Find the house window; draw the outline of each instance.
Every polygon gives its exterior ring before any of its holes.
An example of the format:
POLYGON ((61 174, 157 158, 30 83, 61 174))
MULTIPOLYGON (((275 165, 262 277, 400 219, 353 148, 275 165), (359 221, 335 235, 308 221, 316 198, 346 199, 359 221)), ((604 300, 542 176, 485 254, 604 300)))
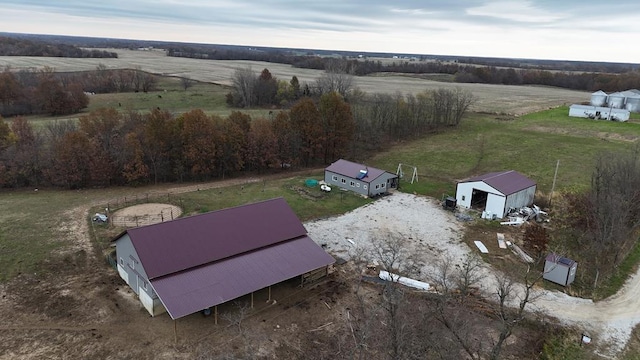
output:
POLYGON ((346 184, 346 179, 342 178, 341 181, 343 184, 346 184))
POLYGON ((367 185, 363 185, 363 189, 366 190, 367 190, 368 186, 367 185))
POLYGON ((123 266, 124 266, 124 261, 122 257, 120 259, 120 265, 123 266))
POLYGON ((147 288, 147 283, 148 282, 144 281, 142 283, 142 287, 146 292, 147 288))
POLYGON ((356 183, 356 187, 360 187, 360 183, 356 183))
POLYGON ((332 178, 332 180, 337 182, 338 181, 338 177, 335 175, 333 175, 332 178))
POLYGON ((384 183, 382 183, 381 186, 381 188, 385 188, 386 184, 384 183))
POLYGON ((375 187, 376 190, 380 188, 380 186, 378 183, 375 187))
POLYGON ((351 187, 355 187, 355 182, 354 181, 350 181, 350 185, 351 187))
POLYGON ((465 201, 465 195, 462 195, 461 200, 464 201, 465 201))

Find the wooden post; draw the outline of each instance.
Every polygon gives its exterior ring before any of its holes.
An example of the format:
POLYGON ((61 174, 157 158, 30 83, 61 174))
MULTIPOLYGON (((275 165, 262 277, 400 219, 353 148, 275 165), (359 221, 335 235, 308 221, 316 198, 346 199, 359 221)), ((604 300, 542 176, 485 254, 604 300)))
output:
POLYGON ((551 207, 552 199, 555 188, 556 181, 559 165, 560 160, 557 160, 557 162, 556 166, 553 180, 552 187, 549 198, 549 208, 551 207))
POLYGON ((214 324, 217 325, 218 323, 218 309, 216 304, 214 307, 214 324))

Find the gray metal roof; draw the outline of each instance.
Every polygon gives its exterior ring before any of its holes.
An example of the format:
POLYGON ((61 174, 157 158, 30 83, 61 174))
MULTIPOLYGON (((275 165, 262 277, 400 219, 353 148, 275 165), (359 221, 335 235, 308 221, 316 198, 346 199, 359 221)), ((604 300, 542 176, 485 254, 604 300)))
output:
POLYGON ((170 315, 174 319, 226 302, 266 287, 334 263, 334 259, 329 255, 309 237, 303 236, 296 239, 279 243, 262 249, 246 253, 192 269, 151 280, 151 284, 170 315))
POLYGON ((306 235, 306 230, 284 199, 278 198, 265 201, 207 213, 127 230, 132 242, 150 280, 151 279, 181 271, 295 238, 306 235))
POLYGON ((505 195, 509 195, 536 185, 536 182, 513 170, 508 170, 510 171, 494 172, 470 178, 461 182, 472 182, 481 181, 491 186, 505 195))
POLYGON ((371 167, 361 164, 356 163, 342 159, 340 159, 328 166, 325 170, 328 171, 351 178, 356 179, 361 170, 367 170, 367 176, 360 180, 368 183, 374 180, 380 176, 385 173, 391 174, 395 177, 396 175, 377 168, 371 167))

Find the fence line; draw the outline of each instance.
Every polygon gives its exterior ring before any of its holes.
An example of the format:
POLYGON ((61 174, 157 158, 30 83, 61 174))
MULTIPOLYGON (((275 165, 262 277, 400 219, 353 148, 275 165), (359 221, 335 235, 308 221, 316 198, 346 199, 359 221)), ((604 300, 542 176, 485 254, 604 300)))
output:
POLYGON ((164 202, 171 203, 172 199, 176 200, 175 199, 175 194, 173 197, 171 193, 168 193, 155 196, 151 196, 147 193, 142 195, 137 195, 127 196, 110 201, 106 205, 106 209, 111 212, 116 210, 130 206, 147 203, 154 202, 164 202))
POLYGON ((112 215, 109 220, 111 225, 121 227, 135 227, 150 224, 173 220, 178 214, 174 214, 173 208, 163 208, 160 213, 156 214, 134 215, 122 216, 112 215))

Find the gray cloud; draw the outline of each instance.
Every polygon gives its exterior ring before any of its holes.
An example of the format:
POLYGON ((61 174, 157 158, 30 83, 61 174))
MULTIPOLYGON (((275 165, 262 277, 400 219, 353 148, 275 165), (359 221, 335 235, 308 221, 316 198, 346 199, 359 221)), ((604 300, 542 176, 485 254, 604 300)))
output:
MULTIPOLYGON (((54 17, 59 16, 53 32, 73 35, 88 35, 85 28, 81 28, 62 15, 73 16, 85 24, 96 23, 96 29, 90 36, 110 36, 109 25, 114 26, 113 33, 127 37, 127 28, 137 29, 130 37, 156 38, 162 34, 169 34, 182 41, 239 41, 250 45, 275 44, 267 37, 289 42, 281 46, 290 46, 297 41, 313 48, 314 33, 325 37, 333 33, 336 39, 316 39, 325 46, 335 43, 358 50, 366 48, 373 51, 420 45, 428 51, 436 46, 443 51, 469 46, 501 53, 500 42, 516 43, 521 35, 537 43, 559 48, 565 43, 596 35, 602 40, 609 34, 626 37, 626 43, 640 35, 640 25, 634 19, 640 18, 640 3, 629 0, 617 1, 613 4, 598 0, 440 0, 426 1, 404 0, 329 0, 316 2, 284 0, 83 0, 52 1, 48 0, 0 0, 0 8, 20 14, 24 19, 0 22, 0 31, 13 31, 12 27, 40 32, 44 29, 54 29, 54 17), (50 23, 41 24, 43 17, 52 19, 50 23)), ((617 52, 622 54, 622 47, 617 52)))

